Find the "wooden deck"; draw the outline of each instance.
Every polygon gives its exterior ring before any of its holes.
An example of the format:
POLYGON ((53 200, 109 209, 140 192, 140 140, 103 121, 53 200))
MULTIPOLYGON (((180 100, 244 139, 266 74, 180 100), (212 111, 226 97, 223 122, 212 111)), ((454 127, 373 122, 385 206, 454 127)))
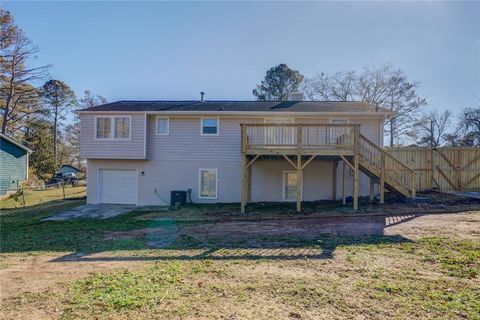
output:
MULTIPOLYGON (((354 210, 358 209, 359 183, 359 171, 365 172, 370 178, 370 197, 373 201, 374 184, 378 182, 380 189, 380 200, 383 204, 385 186, 405 196, 415 196, 415 172, 407 166, 390 155, 381 148, 360 134, 360 125, 352 124, 260 124, 241 124, 242 181, 241 212, 245 213, 245 207, 250 197, 251 173, 251 166, 257 160, 267 156, 274 156, 283 157, 297 172, 297 183, 301 186, 302 172, 315 158, 330 158, 333 162, 335 171, 340 162, 342 162, 344 174, 348 166, 353 172, 353 184, 354 188, 353 203, 354 210)), ((297 204, 297 211, 301 211, 301 189, 297 188, 296 200, 297 204)), ((332 183, 332 197, 336 199, 335 193, 337 182, 337 176, 335 173, 332 183)), ((343 188, 343 200, 345 204, 345 173, 342 178, 343 188)))

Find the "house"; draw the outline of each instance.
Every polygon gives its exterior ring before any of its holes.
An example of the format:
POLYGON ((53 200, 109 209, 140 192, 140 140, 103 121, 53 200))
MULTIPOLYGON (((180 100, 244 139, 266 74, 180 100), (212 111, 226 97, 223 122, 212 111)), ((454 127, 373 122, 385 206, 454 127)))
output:
POLYGON ((407 197, 415 195, 415 172, 382 150, 384 121, 392 112, 369 103, 359 102, 306 102, 298 98, 291 101, 268 102, 254 101, 119 101, 80 110, 81 128, 80 150, 82 158, 87 159, 87 201, 92 204, 107 203, 124 203, 140 205, 164 205, 172 190, 189 190, 192 201, 197 203, 228 202, 240 202, 243 213, 247 202, 280 201, 297 201, 297 209, 301 211, 301 202, 326 199, 344 200, 353 195, 353 206, 358 209, 358 197, 380 195, 382 202, 385 187, 407 197))
POLYGON ((13 139, 5 135, 0 133, 0 196, 16 191, 19 187, 21 182, 28 179, 28 161, 31 150, 13 139))
POLYGON ((80 173, 81 171, 81 170, 77 168, 70 165, 62 165, 58 171, 64 175, 69 174, 73 174, 75 175, 80 173))

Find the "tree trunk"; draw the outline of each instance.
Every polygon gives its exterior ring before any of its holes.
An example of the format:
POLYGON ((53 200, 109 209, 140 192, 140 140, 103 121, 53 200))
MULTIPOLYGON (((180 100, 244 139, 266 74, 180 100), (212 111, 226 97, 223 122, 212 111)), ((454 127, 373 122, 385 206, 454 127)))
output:
POLYGON ((54 129, 53 136, 53 148, 54 158, 55 168, 57 168, 57 126, 58 116, 57 109, 55 106, 54 120, 54 124, 53 131, 54 129))
POLYGON ((9 111, 7 106, 5 109, 5 111, 3 117, 2 129, 1 130, 2 134, 6 134, 7 123, 8 111, 9 111))
POLYGON ((390 124, 390 147, 393 147, 394 143, 394 123, 393 119, 391 119, 390 124))

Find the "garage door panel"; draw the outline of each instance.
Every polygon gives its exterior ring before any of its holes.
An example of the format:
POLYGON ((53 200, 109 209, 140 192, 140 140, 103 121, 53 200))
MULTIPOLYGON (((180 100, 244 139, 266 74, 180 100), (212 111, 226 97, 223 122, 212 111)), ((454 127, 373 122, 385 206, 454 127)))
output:
POLYGON ((125 169, 127 170, 113 169, 99 169, 99 203, 124 204, 136 204, 137 200, 137 170, 125 169))

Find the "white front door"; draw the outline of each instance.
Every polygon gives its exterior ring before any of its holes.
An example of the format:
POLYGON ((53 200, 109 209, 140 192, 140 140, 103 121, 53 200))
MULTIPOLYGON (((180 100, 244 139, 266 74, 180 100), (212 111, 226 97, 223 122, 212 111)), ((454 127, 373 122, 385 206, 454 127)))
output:
POLYGON ((138 176, 136 169, 99 169, 98 186, 98 203, 113 204, 137 204, 137 192, 138 188, 137 184, 138 176))
POLYGON ((283 201, 296 201, 296 196, 297 190, 300 186, 301 197, 302 199, 302 186, 298 184, 298 178, 297 171, 283 171, 282 193, 282 197, 283 201))

